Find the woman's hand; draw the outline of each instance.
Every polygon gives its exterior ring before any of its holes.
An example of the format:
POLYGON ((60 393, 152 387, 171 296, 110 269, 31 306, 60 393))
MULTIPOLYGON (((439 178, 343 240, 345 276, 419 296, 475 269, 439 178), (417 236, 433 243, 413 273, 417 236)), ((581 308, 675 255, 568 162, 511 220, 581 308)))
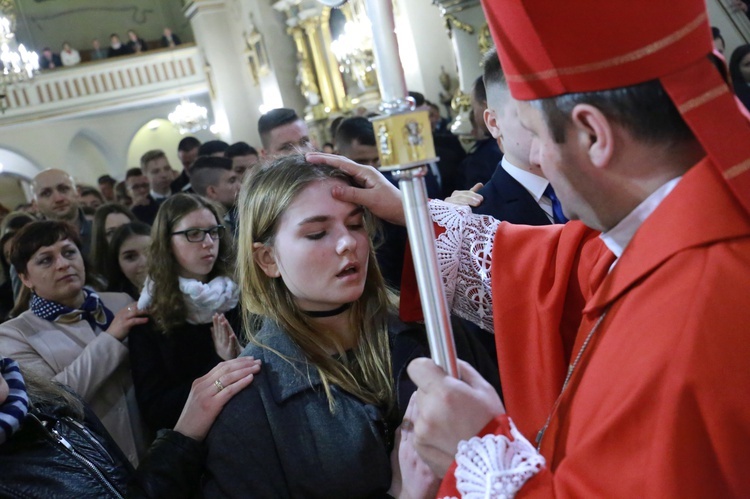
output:
POLYGON ((131 328, 135 326, 147 323, 149 319, 145 315, 147 311, 138 309, 134 302, 129 305, 119 310, 115 315, 109 327, 105 332, 111 335, 118 340, 121 341, 125 339, 129 333, 131 328))
POLYGON ((261 361, 250 357, 241 357, 220 363, 204 376, 194 381, 188 398, 181 414, 173 430, 201 442, 205 438, 216 418, 224 406, 233 396, 251 383, 255 374, 260 371, 261 361))
POLYGON ((231 326, 223 314, 214 314, 213 319, 213 324, 211 331, 213 341, 216 352, 222 360, 227 360, 236 358, 241 353, 241 348, 238 339, 231 326))
POLYGON ((417 417, 416 392, 411 398, 402 423, 396 431, 396 441, 391 455, 392 483, 389 495, 401 499, 434 498, 440 485, 440 479, 432 472, 430 468, 419 456, 414 446, 414 429, 413 422, 417 417))

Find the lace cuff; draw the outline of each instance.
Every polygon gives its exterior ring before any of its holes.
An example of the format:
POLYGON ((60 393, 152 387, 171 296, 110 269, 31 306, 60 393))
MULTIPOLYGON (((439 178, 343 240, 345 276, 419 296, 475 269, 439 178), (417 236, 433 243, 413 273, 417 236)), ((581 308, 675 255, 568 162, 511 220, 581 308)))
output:
POLYGON ((463 499, 474 499, 487 498, 491 499, 512 498, 530 478, 540 471, 545 466, 545 460, 516 428, 510 419, 510 431, 513 441, 502 435, 486 435, 482 438, 474 437, 467 441, 460 441, 456 458, 457 466, 455 473, 457 491, 463 499))
POLYGON ((489 332, 493 332, 491 280, 491 264, 493 240, 500 221, 486 215, 474 215, 468 207, 432 200, 429 205, 433 222, 446 230, 438 236, 436 242, 437 258, 450 309, 453 313, 478 325, 489 332))

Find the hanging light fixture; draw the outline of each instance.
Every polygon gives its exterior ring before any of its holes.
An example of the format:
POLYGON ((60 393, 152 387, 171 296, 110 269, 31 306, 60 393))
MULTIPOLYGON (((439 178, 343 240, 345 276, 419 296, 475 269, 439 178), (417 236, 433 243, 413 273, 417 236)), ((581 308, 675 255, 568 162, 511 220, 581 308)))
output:
POLYGON ((13 29, 13 19, 0 14, 0 62, 1 66, 0 73, 0 110, 5 111, 6 107, 4 100, 7 94, 8 87, 14 84, 25 83, 31 81, 39 70, 39 58, 36 52, 27 50, 23 44, 18 44, 13 29))
POLYGON ((169 121, 178 129, 181 134, 192 133, 208 128, 209 125, 207 109, 192 102, 186 98, 182 98, 179 105, 177 105, 174 111, 168 115, 169 121))

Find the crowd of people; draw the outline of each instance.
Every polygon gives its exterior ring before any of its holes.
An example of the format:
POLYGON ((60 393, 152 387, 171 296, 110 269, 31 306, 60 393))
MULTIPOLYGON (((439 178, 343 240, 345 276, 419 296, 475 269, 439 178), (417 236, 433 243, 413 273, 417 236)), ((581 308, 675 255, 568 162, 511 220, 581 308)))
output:
POLYGON ((54 51, 49 47, 44 47, 39 57, 39 65, 41 70, 53 69, 63 67, 75 66, 83 61, 93 61, 125 55, 138 54, 155 47, 164 48, 172 48, 182 43, 181 38, 168 27, 164 27, 162 38, 158 42, 150 44, 138 35, 134 29, 127 30, 127 39, 124 43, 117 33, 111 33, 110 38, 110 44, 108 48, 103 48, 98 38, 92 39, 91 48, 84 51, 84 56, 67 41, 63 42, 59 53, 54 51))
POLYGON ((0 295, 7 320, 0 327, 0 495, 110 497, 426 497, 743 496, 750 486, 744 466, 750 459, 750 412, 741 394, 750 388, 747 297, 750 288, 750 186, 747 114, 729 88, 736 71, 715 57, 702 1, 668 17, 659 4, 578 7, 566 5, 519 9, 513 0, 485 4, 498 47, 487 52, 471 94, 476 143, 467 155, 423 96, 412 92, 414 106, 431 112, 439 162, 428 165, 425 180, 441 272, 451 311, 461 379, 452 378, 431 361, 398 188, 380 166, 374 128, 364 116, 336 120, 325 153, 311 139, 306 123, 292 109, 272 109, 257 121, 262 148, 186 137, 177 145, 182 171, 175 172, 163 150, 146 151, 121 182, 105 174, 97 186, 78 186, 65 170, 46 169, 33 178, 33 212, 7 213, 0 227, 4 279, 0 295), (597 21, 598 60, 589 55, 590 39, 569 30, 583 19, 597 21), (636 45, 626 44, 606 26, 615 23, 638 25, 636 45), (534 42, 547 50, 525 54, 514 49, 534 42))

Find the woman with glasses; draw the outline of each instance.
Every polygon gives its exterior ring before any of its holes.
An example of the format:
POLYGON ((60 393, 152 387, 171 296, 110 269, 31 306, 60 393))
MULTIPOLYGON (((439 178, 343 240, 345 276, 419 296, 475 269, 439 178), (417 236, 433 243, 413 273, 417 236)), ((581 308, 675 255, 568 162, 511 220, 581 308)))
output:
POLYGON ((138 302, 138 309, 147 310, 151 319, 148 324, 133 330, 130 336, 130 354, 137 399, 143 416, 152 432, 164 428, 173 428, 187 399, 193 381, 204 375, 220 362, 238 356, 240 347, 230 324, 237 316, 238 288, 231 278, 233 262, 231 242, 215 206, 205 199, 190 194, 175 194, 161 205, 152 230, 152 241, 149 254, 148 275, 138 302))

